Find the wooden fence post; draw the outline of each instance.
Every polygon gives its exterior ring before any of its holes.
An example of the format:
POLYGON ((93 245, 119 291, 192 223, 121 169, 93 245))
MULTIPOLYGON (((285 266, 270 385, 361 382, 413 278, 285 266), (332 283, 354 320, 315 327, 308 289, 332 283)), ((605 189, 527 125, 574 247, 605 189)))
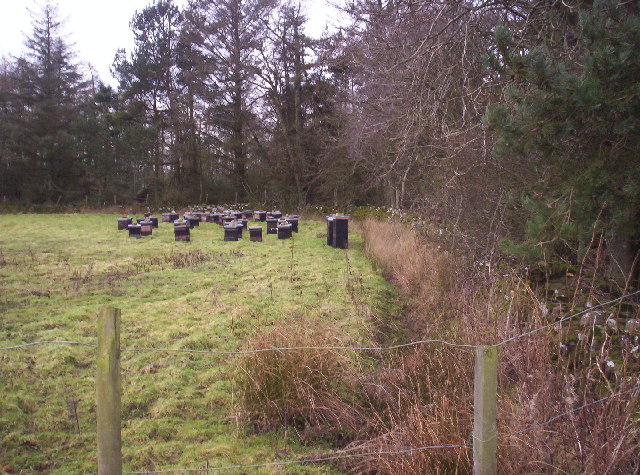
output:
POLYGON ((497 427, 496 423, 497 403, 497 375, 498 361, 497 348, 488 346, 476 348, 474 387, 474 419, 473 442, 474 475, 495 475, 497 467, 496 459, 497 443, 497 427))
POLYGON ((121 310, 111 307, 105 307, 98 316, 98 353, 96 387, 97 415, 98 475, 122 475, 121 434, 121 386, 120 363, 120 324, 121 310))

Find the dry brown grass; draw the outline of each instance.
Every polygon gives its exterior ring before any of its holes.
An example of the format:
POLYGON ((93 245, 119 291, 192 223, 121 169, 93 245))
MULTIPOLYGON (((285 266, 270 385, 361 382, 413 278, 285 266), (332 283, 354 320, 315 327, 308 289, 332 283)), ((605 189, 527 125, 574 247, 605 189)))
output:
MULTIPOLYGON (((606 372, 605 361, 612 347, 612 337, 599 344, 593 329, 580 329, 586 337, 568 354, 559 352, 560 344, 575 333, 575 322, 558 331, 549 329, 500 347, 498 430, 500 434, 498 456, 499 473, 637 473, 640 469, 637 391, 607 400, 558 419, 541 427, 517 434, 524 429, 602 397, 637 386, 640 382, 637 371, 630 371, 627 357, 614 377, 606 372)), ((461 343, 492 344, 539 327, 557 318, 526 282, 516 276, 490 272, 466 272, 464 261, 459 262, 403 225, 369 220, 363 224, 366 247, 370 256, 382 265, 386 274, 407 295, 409 311, 402 317, 412 339, 441 338, 461 343)), ((364 452, 403 450, 412 447, 470 443, 473 399, 473 352, 430 344, 399 355, 374 377, 379 387, 368 396, 376 408, 377 432, 366 441, 356 441, 351 447, 364 452), (375 394, 394 394, 395 402, 379 403, 375 394)), ((468 473, 472 468, 471 451, 465 448, 432 449, 400 455, 382 455, 350 460, 344 467, 358 473, 468 473)))
MULTIPOLYGON (((245 418, 259 431, 272 429, 282 426, 295 428, 303 439, 326 438, 332 437, 336 440, 352 437, 361 426, 364 419, 358 393, 354 388, 358 375, 356 359, 342 351, 322 349, 300 349, 259 352, 243 355, 240 360, 238 377, 240 401, 245 418)), ((339 338, 339 332, 329 324, 318 320, 288 319, 276 322, 274 326, 252 338, 247 345, 247 349, 343 346, 347 343, 339 338)))
MULTIPOLYGON (((329 350, 298 350, 255 353, 242 357, 240 381, 241 403, 246 416, 258 431, 283 426, 296 428, 303 439, 330 437, 350 454, 361 454, 335 462, 346 471, 365 474, 469 473, 472 469, 471 435, 473 416, 473 350, 431 343, 390 354, 376 353, 377 364, 365 363, 364 356, 329 350), (443 445, 460 445, 453 448, 435 448, 406 452, 407 449, 443 445)), ((500 473, 636 473, 640 470, 637 390, 600 402, 536 428, 529 428, 586 403, 640 385, 636 364, 629 364, 629 352, 614 376, 606 366, 616 335, 606 334, 603 342, 598 340, 595 328, 579 328, 584 337, 570 350, 560 351, 561 345, 576 337, 576 323, 569 323, 560 330, 548 329, 500 346, 498 406, 498 464, 500 473)), ((485 267, 475 268, 461 259, 453 257, 412 230, 398 224, 369 220, 362 223, 366 250, 404 294, 407 303, 399 319, 408 340, 436 338, 466 344, 494 344, 556 320, 563 312, 551 311, 527 282, 512 274, 485 267)), ((335 329, 322 322, 285 321, 252 339, 248 348, 346 345, 335 329)))
POLYGON ((383 267, 388 277, 392 279, 404 294, 418 299, 421 305, 432 306, 440 302, 448 287, 449 279, 447 271, 453 263, 446 252, 439 252, 434 245, 421 241, 418 235, 410 229, 402 225, 367 219, 362 226, 366 238, 365 242, 366 250, 370 256, 375 256, 375 260, 383 267))

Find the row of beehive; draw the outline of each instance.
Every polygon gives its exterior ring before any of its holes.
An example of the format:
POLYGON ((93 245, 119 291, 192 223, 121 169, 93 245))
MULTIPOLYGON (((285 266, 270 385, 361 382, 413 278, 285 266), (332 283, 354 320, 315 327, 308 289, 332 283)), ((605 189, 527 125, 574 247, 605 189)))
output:
MULTIPOLYGON (((266 234, 277 234, 278 239, 287 239, 292 237, 292 232, 298 232, 299 215, 288 216, 284 218, 276 218, 268 214, 264 221, 266 221, 266 234)), ((250 235, 250 241, 262 242, 262 233, 263 229, 261 225, 247 226, 247 220, 242 219, 240 223, 237 219, 229 222, 223 222, 223 227, 225 232, 224 237, 224 241, 236 241, 242 237, 242 230, 248 228, 250 235)))
POLYGON ((158 218, 148 214, 143 217, 135 218, 137 223, 133 223, 134 218, 130 217, 124 217, 118 218, 118 230, 123 230, 128 229, 130 237, 138 238, 151 235, 153 228, 158 228, 158 218))
MULTIPOLYGON (((249 219, 253 216, 256 221, 266 221, 267 234, 277 234, 279 239, 286 239, 292 237, 292 232, 298 232, 299 215, 292 215, 282 219, 282 213, 278 211, 271 212, 246 210, 242 211, 225 210, 221 213, 195 212, 185 212, 183 219, 179 219, 179 215, 175 212, 162 214, 162 222, 174 222, 175 241, 190 241, 190 230, 199 225, 200 222, 210 222, 222 225, 225 231, 224 241, 236 241, 242 237, 242 230, 249 230, 251 241, 262 241, 262 226, 248 226, 249 219)), ((136 238, 151 235, 153 227, 158 227, 158 218, 147 213, 144 218, 136 218, 137 224, 133 224, 133 218, 129 217, 118 218, 118 230, 128 229, 130 237, 136 238)))

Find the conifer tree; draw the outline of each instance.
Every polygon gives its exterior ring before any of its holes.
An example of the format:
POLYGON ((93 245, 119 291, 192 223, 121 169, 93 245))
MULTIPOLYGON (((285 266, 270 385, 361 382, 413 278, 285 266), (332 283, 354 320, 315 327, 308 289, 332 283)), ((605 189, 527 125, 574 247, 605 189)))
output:
POLYGON ((249 186, 247 178, 254 125, 256 117, 255 105, 256 99, 254 81, 258 72, 258 54, 264 41, 266 30, 265 26, 271 10, 275 4, 276 0, 198 0, 193 2, 193 18, 200 20, 197 24, 202 36, 199 46, 201 53, 207 60, 208 76, 204 79, 210 92, 208 110, 208 127, 210 135, 215 135, 220 161, 227 171, 242 199, 249 186))
POLYGON ((81 166, 75 146, 76 142, 74 138, 78 109, 82 91, 86 85, 75 61, 71 46, 66 42, 56 7, 46 4, 39 16, 33 15, 32 34, 26 41, 27 52, 16 71, 18 84, 16 100, 24 106, 19 117, 14 117, 23 142, 19 144, 28 176, 24 180, 24 191, 28 199, 38 201, 66 201, 84 194, 80 188, 81 166))
POLYGON ((612 261, 613 276, 622 281, 628 276, 640 245, 640 162, 637 157, 640 146, 640 98, 638 91, 640 72, 640 19, 634 6, 614 0, 598 0, 590 8, 581 12, 576 32, 579 55, 575 59, 555 60, 547 49, 518 50, 508 31, 502 27, 495 32, 500 57, 494 58, 493 67, 501 73, 514 79, 506 92, 504 104, 491 108, 487 116, 488 122, 499 134, 495 154, 505 160, 516 160, 535 171, 536 181, 525 192, 523 209, 529 214, 522 244, 511 249, 523 251, 536 258, 555 256, 574 258, 576 249, 589 243, 593 231, 605 234, 612 261))

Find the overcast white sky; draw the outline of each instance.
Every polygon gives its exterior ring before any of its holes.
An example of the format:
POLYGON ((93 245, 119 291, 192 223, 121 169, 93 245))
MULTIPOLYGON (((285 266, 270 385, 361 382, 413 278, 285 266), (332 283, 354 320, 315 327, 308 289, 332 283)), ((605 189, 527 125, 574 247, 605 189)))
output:
MULTIPOLYGON (((102 80, 115 86, 115 81, 108 72, 118 48, 125 48, 130 52, 133 44, 133 38, 129 28, 129 23, 134 13, 153 3, 153 0, 51 0, 50 4, 58 4, 60 19, 67 19, 63 30, 68 36, 68 41, 75 44, 75 49, 79 61, 91 63, 102 80)), ((31 19, 28 8, 38 13, 47 0, 0 0, 0 56, 19 55, 23 49, 25 34, 31 33, 31 19)), ((309 20, 307 34, 318 37, 328 23, 335 23, 336 11, 328 5, 327 0, 303 0, 309 20)), ((175 4, 181 7, 187 4, 187 0, 174 0, 175 4)))

